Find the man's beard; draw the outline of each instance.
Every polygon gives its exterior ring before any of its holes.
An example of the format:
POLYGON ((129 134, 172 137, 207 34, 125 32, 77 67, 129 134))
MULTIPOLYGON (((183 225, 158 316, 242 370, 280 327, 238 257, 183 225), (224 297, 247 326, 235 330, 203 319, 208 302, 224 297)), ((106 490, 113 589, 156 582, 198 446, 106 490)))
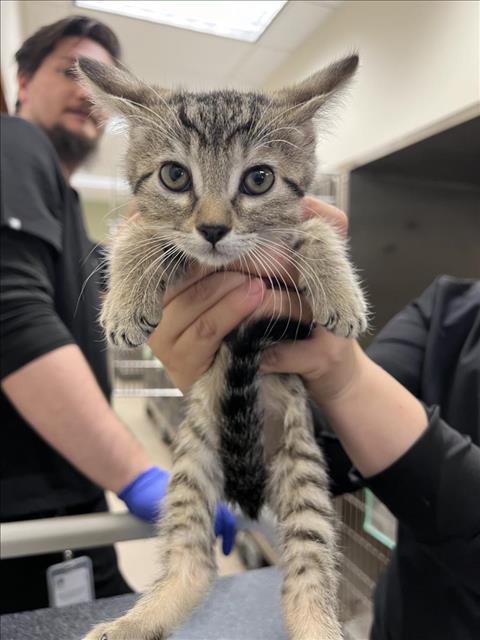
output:
POLYGON ((75 168, 83 163, 92 156, 98 146, 98 140, 89 139, 75 134, 69 131, 61 125, 58 124, 46 131, 59 157, 61 162, 69 167, 75 168))

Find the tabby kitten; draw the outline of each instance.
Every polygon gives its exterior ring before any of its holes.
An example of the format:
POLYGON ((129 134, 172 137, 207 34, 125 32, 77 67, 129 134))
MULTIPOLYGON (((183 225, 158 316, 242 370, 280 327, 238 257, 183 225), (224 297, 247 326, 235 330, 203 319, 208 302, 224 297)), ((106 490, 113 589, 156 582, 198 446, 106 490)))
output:
MULTIPOLYGON (((247 258, 259 265, 268 266, 279 286, 290 285, 279 260, 288 256, 300 271, 299 288, 312 308, 314 322, 342 336, 357 337, 366 327, 366 304, 347 254, 344 242, 328 224, 317 217, 301 222, 302 199, 315 173, 316 120, 355 72, 359 58, 352 56, 335 63, 292 88, 269 94, 228 90, 203 93, 164 90, 145 85, 125 71, 85 59, 79 61, 79 77, 93 94, 95 103, 126 118, 130 125, 126 173, 142 217, 135 223, 125 224, 114 238, 110 263, 110 287, 100 319, 112 344, 140 346, 160 321, 163 294, 167 286, 181 278, 193 262, 220 269, 247 258)), ((186 398, 186 417, 179 429, 174 452, 174 466, 159 525, 160 573, 158 580, 127 614, 113 622, 99 625, 87 636, 87 640, 164 640, 204 597, 215 575, 213 518, 216 504, 225 499, 240 506, 253 519, 267 502, 278 517, 278 532, 282 542, 283 604, 287 629, 292 640, 340 640, 342 634, 337 615, 337 579, 334 517, 323 456, 314 440, 305 387, 298 375, 258 375, 258 366, 262 350, 276 340, 308 338, 311 328, 288 320, 246 322, 226 338, 211 368, 193 385, 186 398)))

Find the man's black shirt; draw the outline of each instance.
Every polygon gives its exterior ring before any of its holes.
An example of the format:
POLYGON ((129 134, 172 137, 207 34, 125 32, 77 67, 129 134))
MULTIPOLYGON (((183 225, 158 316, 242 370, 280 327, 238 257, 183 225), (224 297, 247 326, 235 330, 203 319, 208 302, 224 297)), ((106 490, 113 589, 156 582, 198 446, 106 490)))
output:
MULTIPOLYGON (((2 179, 1 220, 1 375, 2 379, 32 361, 64 345, 77 344, 90 365, 105 396, 110 397, 104 338, 97 322, 99 306, 97 277, 91 275, 97 265, 98 256, 86 234, 77 194, 66 184, 54 149, 47 137, 40 129, 20 118, 1 116, 1 175, 2 179)), ((2 391, 0 398, 2 426, 1 520, 31 517, 43 512, 62 513, 66 508, 99 499, 103 492, 75 469, 40 437, 22 418, 2 391)))

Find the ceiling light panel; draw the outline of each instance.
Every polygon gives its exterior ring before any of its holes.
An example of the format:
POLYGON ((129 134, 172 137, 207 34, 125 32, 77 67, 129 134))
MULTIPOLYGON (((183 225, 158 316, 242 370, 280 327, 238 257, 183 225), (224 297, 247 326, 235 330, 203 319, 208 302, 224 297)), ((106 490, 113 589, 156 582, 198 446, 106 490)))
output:
POLYGON ((282 8, 286 4, 286 0, 280 1, 273 0, 261 1, 186 1, 182 0, 168 1, 142 1, 76 0, 75 4, 81 8, 97 10, 150 21, 166 25, 249 42, 255 42, 262 34, 282 8))

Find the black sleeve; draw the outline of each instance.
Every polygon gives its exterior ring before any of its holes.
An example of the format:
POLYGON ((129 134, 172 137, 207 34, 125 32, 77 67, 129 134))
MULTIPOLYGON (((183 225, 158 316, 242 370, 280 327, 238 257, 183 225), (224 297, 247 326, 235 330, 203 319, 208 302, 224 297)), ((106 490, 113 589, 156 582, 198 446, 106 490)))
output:
POLYGON ((414 395, 419 399, 420 393, 420 385, 426 346, 430 325, 430 321, 437 283, 437 281, 430 285, 418 299, 408 305, 393 318, 379 333, 372 344, 367 349, 367 353, 370 358, 390 374, 414 395))
MULTIPOLYGON (((373 478, 366 479, 366 483, 397 517, 409 527, 419 541, 424 540, 440 542, 456 538, 470 538, 475 535, 480 535, 480 447, 469 438, 447 424, 441 417, 438 407, 427 407, 429 422, 428 429, 410 449, 387 469, 373 478)), ((439 318, 437 299, 441 298, 443 290, 451 285, 449 278, 440 277, 415 301, 394 317, 381 332, 367 351, 368 356, 394 377, 422 402, 421 377, 424 369, 427 344, 435 323, 439 318)), ((464 299, 465 287, 459 282, 455 289, 460 300, 464 299)), ((461 334, 465 335, 470 323, 468 327, 462 327, 461 334)))
POLYGON ((42 239, 60 252, 62 248, 62 236, 61 215, 63 211, 66 185, 60 169, 55 151, 45 134, 37 127, 20 118, 12 117, 1 117, 1 220, 2 228, 9 228, 23 231, 42 239))
POLYGON ((312 414, 315 440, 322 450, 328 470, 330 493, 334 496, 355 491, 363 487, 365 483, 363 478, 357 473, 350 459, 322 413, 315 403, 311 401, 310 406, 312 414))
POLYGON ((411 529, 419 541, 442 541, 460 537, 468 539, 480 534, 480 447, 474 444, 469 437, 459 433, 441 419, 438 407, 428 409, 429 427, 408 451, 384 471, 365 480, 367 484, 382 501, 387 505, 394 515, 411 529))
POLYGON ((3 228, 1 236, 1 260, 0 317, 1 339, 0 344, 1 366, 1 379, 33 360, 57 348, 74 342, 73 338, 55 311, 54 302, 54 275, 56 252, 50 245, 36 237, 26 233, 3 228))
POLYGON ((389 468, 373 477, 366 479, 366 483, 375 494, 412 533, 425 554, 434 557, 443 569, 476 593, 480 595, 480 447, 472 443, 471 439, 454 430, 440 418, 439 408, 428 409, 430 422, 428 428, 409 450, 389 468))

